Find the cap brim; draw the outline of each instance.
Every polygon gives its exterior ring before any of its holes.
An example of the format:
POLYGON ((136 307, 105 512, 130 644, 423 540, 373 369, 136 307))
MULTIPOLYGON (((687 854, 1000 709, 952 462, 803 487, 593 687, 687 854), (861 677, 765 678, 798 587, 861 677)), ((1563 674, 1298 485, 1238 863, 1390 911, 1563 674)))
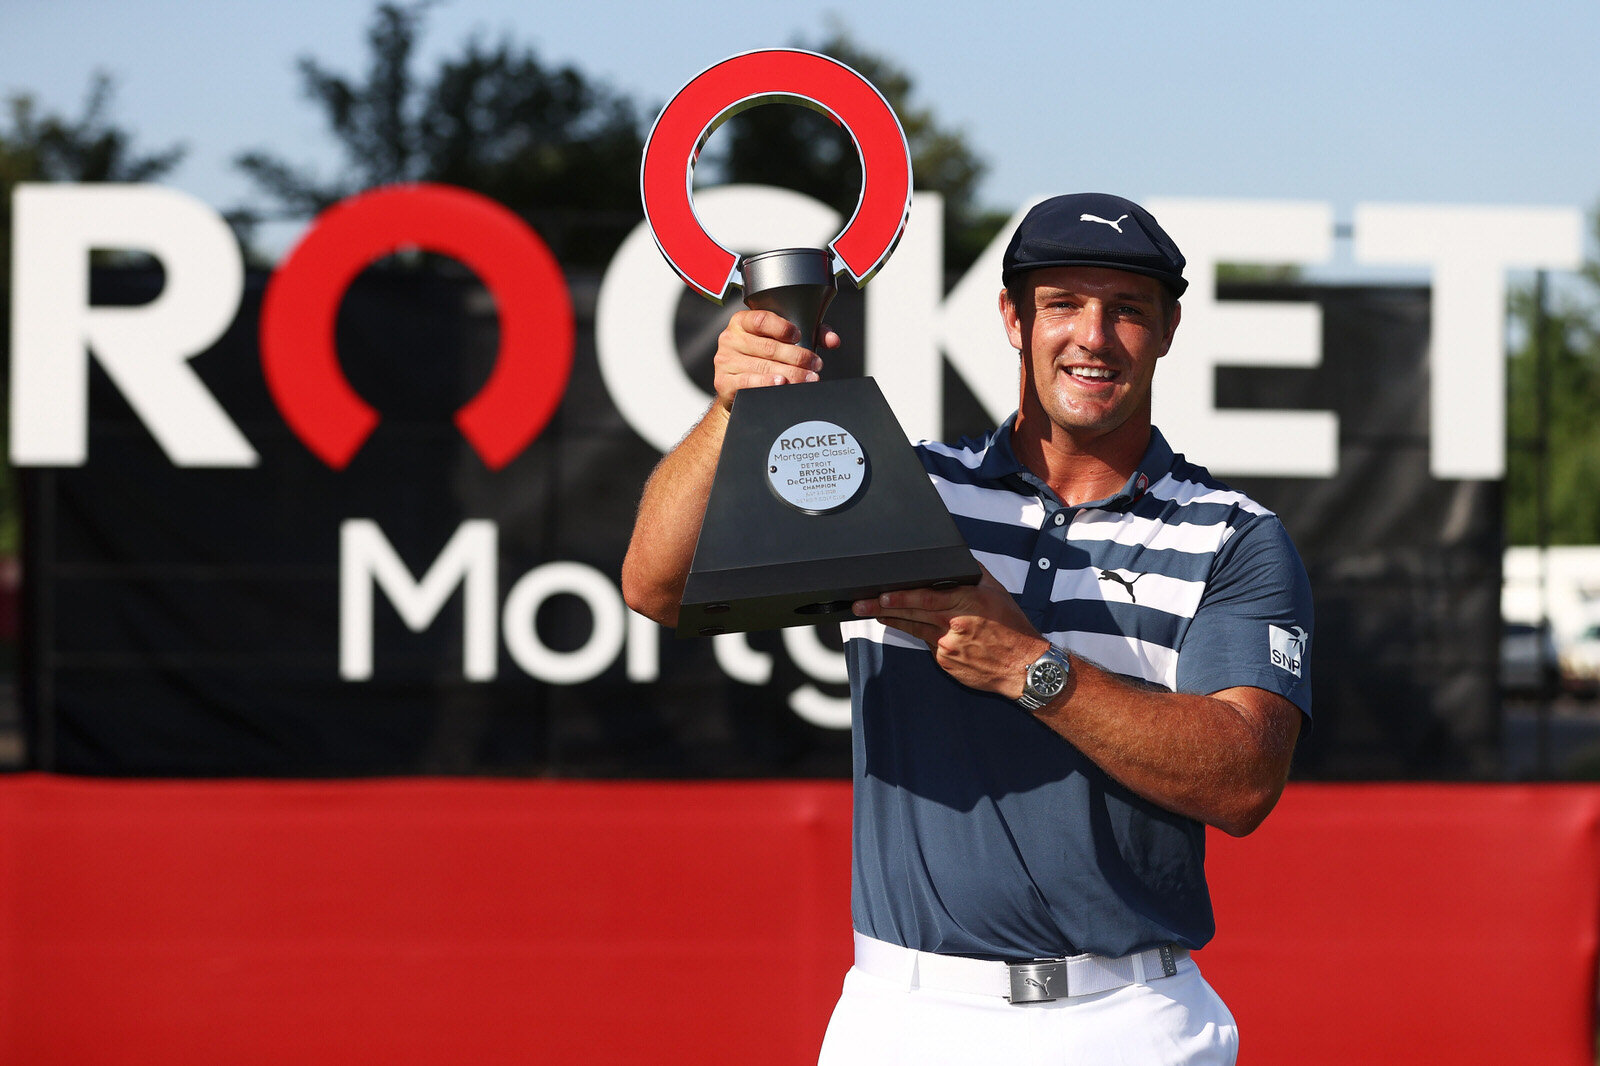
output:
POLYGON ((1075 266, 1094 267, 1124 271, 1154 278, 1163 283, 1175 298, 1180 298, 1187 289, 1188 281, 1181 276, 1168 272, 1102 259, 1070 258, 1071 259, 1050 260, 1017 265, 1003 273, 1002 282, 1008 286, 1017 276, 1036 270, 1057 267, 1075 266))

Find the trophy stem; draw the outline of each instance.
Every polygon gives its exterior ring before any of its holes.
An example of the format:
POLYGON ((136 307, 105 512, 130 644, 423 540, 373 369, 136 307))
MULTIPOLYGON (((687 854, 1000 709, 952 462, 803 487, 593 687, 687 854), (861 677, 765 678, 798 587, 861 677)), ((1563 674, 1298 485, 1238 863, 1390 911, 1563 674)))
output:
POLYGON ((831 255, 826 249, 806 248, 791 248, 770 251, 746 257, 741 262, 745 304, 750 308, 774 311, 800 329, 802 345, 815 352, 822 318, 837 291, 831 255))

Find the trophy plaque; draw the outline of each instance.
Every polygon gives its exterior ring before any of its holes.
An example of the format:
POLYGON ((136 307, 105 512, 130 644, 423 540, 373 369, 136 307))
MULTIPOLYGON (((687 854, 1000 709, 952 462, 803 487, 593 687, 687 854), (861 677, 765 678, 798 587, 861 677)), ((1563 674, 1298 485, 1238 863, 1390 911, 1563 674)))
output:
MULTIPOLYGON (((775 311, 799 328, 803 345, 812 349, 841 271, 861 287, 886 261, 904 228, 911 200, 911 163, 903 130, 887 101, 858 73, 830 58, 802 50, 778 49, 737 55, 702 72, 675 95, 657 120, 644 151, 640 185, 648 224, 665 259, 688 285, 720 304, 737 279, 747 306, 775 311), (853 218, 827 248, 779 248, 741 258, 708 236, 693 211, 691 178, 700 148, 720 124, 744 108, 775 101, 798 103, 830 114, 848 131, 862 159, 862 189, 853 218)), ((849 619, 851 602, 890 590, 976 583, 981 572, 875 381, 864 377, 740 390, 734 402, 679 614, 678 636, 704 636, 849 619)))

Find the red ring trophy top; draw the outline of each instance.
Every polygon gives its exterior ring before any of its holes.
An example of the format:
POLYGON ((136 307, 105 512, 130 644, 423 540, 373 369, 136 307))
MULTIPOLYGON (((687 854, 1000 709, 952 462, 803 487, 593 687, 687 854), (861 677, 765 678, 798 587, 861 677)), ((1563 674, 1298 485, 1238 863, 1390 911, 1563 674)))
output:
MULTIPOLYGON (((659 250, 687 285, 720 304, 738 279, 748 306, 774 310, 798 326, 810 348, 841 272, 861 287, 884 265, 908 222, 912 188, 910 153, 903 129, 887 100, 859 73, 829 57, 803 50, 775 49, 738 54, 705 70, 680 89, 657 118, 644 150, 640 182, 646 218, 659 250), (741 110, 771 102, 797 103, 831 116, 852 138, 863 166, 861 191, 852 218, 825 249, 779 249, 741 258, 708 235, 694 210, 692 176, 700 151, 715 129, 741 110)), ((850 618, 850 602, 892 589, 977 582, 978 569, 875 381, 859 378, 740 391, 730 417, 679 616, 680 637, 810 624, 850 618)))
POLYGON ((735 281, 740 257, 707 234, 693 208, 692 175, 702 146, 722 123, 747 108, 773 102, 794 102, 831 116, 851 136, 862 162, 862 185, 855 212, 827 249, 859 288, 883 266, 897 243, 909 217, 912 189, 911 160, 904 132, 890 105, 874 86, 854 70, 826 56, 802 50, 776 49, 739 54, 714 65, 689 81, 664 108, 647 139, 641 170, 641 193, 647 220, 662 255, 687 284, 720 304, 735 281))

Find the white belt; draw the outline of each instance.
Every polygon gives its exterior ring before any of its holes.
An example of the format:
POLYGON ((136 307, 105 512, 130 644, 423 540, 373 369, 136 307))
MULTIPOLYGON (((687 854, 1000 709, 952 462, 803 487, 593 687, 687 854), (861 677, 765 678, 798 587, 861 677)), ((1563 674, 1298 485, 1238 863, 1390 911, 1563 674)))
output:
POLYGON ((1092 995, 1133 984, 1141 984, 1176 975, 1178 961, 1188 957, 1188 951, 1172 943, 1116 959, 1087 954, 1064 958, 1011 963, 918 951, 855 933, 855 966, 870 975, 904 985, 907 989, 924 988, 1001 997, 1013 1003, 1038 1002, 1092 995))

